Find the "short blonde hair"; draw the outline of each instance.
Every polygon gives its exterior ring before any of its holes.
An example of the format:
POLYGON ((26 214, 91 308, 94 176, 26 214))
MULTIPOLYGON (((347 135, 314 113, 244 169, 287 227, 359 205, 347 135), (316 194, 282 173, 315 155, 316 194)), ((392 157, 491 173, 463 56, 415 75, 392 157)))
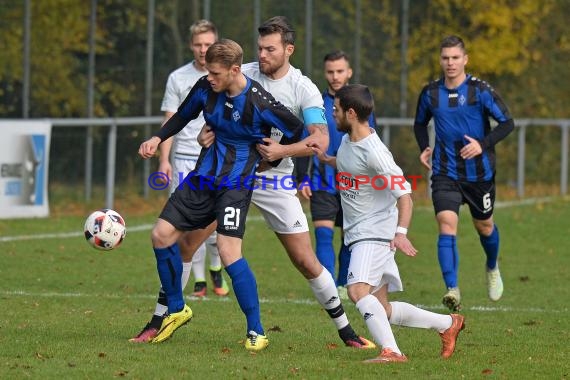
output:
POLYGON ((235 65, 241 66, 243 61, 243 51, 240 45, 235 41, 228 39, 221 39, 209 47, 206 53, 205 59, 207 63, 218 63, 227 68, 229 68, 235 65))
POLYGON ((192 24, 189 29, 190 35, 190 41, 192 41, 193 37, 196 35, 204 33, 211 32, 215 35, 215 39, 218 40, 218 32, 216 27, 214 23, 208 20, 202 19, 192 24))

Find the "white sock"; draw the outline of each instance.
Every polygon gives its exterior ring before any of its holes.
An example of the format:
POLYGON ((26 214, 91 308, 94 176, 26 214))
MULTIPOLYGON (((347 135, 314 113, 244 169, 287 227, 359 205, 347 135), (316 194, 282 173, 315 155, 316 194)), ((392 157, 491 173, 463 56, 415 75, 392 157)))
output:
POLYGON ((206 281, 205 269, 206 265, 205 260, 206 262, 206 249, 205 244, 202 244, 197 250, 194 255, 192 261, 192 272, 194 276, 195 282, 201 282, 206 281))
POLYGON ((181 278, 181 282, 182 290, 184 290, 187 284, 189 279, 192 266, 192 262, 183 262, 183 269, 181 278))
POLYGON ((390 323, 401 326, 430 329, 434 329, 441 333, 451 327, 452 321, 451 316, 442 314, 435 313, 419 308, 408 303, 400 302, 391 302, 392 312, 390 319, 390 323))
MULTIPOLYGON (((168 306, 157 302, 155 308, 154 315, 159 316, 163 316, 168 310, 168 306)), ((163 292, 162 288, 160 291, 163 292)))
POLYGON ((363 317, 368 328, 374 340, 384 348, 388 348, 397 353, 401 354, 392 331, 385 309, 376 297, 370 294, 359 300, 355 305, 363 317))
POLYGON ((222 269, 222 265, 217 246, 216 237, 216 233, 213 233, 206 241, 206 249, 209 255, 210 263, 210 270, 214 270, 217 271, 222 269))
POLYGON ((321 274, 316 278, 308 280, 310 287, 319 303, 328 313, 339 331, 341 329, 349 324, 347 316, 342 307, 337 288, 333 278, 329 271, 322 267, 321 274))

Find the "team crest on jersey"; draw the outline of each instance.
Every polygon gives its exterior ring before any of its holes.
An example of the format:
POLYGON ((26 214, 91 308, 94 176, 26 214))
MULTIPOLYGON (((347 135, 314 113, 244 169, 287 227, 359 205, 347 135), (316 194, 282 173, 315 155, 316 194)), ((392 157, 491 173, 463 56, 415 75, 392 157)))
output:
POLYGON ((464 95, 462 94, 459 98, 459 103, 460 105, 464 105, 466 101, 466 99, 464 95))
POLYGON ((232 117, 235 122, 237 122, 241 117, 238 111, 236 110, 232 113, 232 117))

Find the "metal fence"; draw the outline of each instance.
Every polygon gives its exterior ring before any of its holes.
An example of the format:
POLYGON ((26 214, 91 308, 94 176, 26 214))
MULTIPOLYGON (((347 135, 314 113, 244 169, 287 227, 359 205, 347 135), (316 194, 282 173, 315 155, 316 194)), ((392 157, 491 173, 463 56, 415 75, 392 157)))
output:
MULTIPOLYGON (((75 127, 88 128, 96 128, 107 127, 105 155, 106 159, 105 168, 105 206, 109 208, 113 207, 115 196, 117 157, 117 144, 118 128, 132 127, 136 126, 141 132, 137 139, 139 143, 143 141, 151 127, 157 129, 163 120, 162 115, 152 117, 98 118, 48 119, 55 128, 75 127)), ((518 197, 525 198, 525 182, 527 150, 527 134, 533 128, 543 127, 558 128, 560 132, 560 146, 555 146, 549 143, 544 149, 551 150, 558 149, 560 158, 560 195, 568 194, 568 133, 570 125, 570 119, 517 119, 515 132, 517 136, 516 147, 516 190, 518 197)), ((387 146, 391 146, 391 136, 395 128, 406 127, 411 128, 414 119, 406 118, 378 118, 377 122, 383 141, 387 146)), ((90 199, 93 173, 90 169, 94 166, 93 152, 85 148, 85 199, 90 199)), ((150 173, 150 167, 147 159, 141 168, 137 168, 141 173, 145 185, 150 173)), ((147 186, 143 185, 146 191, 147 186)))

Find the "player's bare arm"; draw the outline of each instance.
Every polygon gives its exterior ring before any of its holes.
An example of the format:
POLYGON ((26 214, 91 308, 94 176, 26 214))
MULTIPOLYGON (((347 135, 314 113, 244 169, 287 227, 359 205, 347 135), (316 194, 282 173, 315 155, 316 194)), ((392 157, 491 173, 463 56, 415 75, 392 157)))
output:
POLYGON ((413 202, 410 194, 404 194, 398 198, 397 202, 398 214, 398 227, 394 239, 391 243, 391 247, 399 250, 408 256, 415 256, 418 252, 417 250, 408 239, 407 234, 407 230, 410 225, 412 216, 413 202))
MULTIPOLYGON (((173 138, 169 138, 162 143, 159 147, 160 152, 159 159, 159 164, 158 171, 166 174, 168 178, 172 178, 172 166, 170 162, 170 154, 172 146, 173 138)), ((165 112, 165 117, 164 121, 162 125, 166 124, 166 123, 174 114, 174 112, 169 112, 165 112)))

